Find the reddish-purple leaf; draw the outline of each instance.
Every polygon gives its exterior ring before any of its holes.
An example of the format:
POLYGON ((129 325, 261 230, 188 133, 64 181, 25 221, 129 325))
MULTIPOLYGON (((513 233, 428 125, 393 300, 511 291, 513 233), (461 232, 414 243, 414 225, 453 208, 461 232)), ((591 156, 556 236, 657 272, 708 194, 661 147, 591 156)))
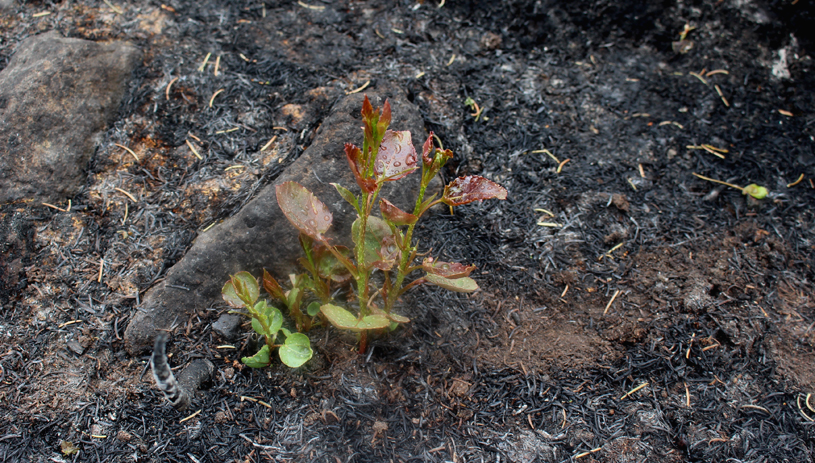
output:
POLYGON ((264 288, 272 297, 285 302, 286 298, 281 286, 279 284, 268 272, 265 268, 263 271, 262 282, 264 288))
POLYGON ((403 178, 413 171, 417 169, 417 155, 412 143, 410 131, 395 131, 387 130, 384 135, 374 164, 374 171, 377 177, 386 181, 391 181, 403 178))
POLYGON ((380 201, 380 210, 383 217, 398 226, 415 224, 418 219, 415 215, 405 212, 387 200, 383 198, 380 201))
POLYGON ((376 187, 376 180, 369 178, 364 178, 361 172, 365 169, 362 163, 363 158, 361 150, 353 144, 347 143, 345 145, 345 152, 349 165, 358 185, 359 185, 361 189, 369 193, 375 191, 376 187))
POLYGON ((423 145, 422 156, 423 163, 426 167, 430 167, 433 163, 433 159, 430 155, 430 153, 433 148, 433 143, 434 133, 431 131, 427 140, 423 145))
POLYGON ((444 277, 450 279, 455 279, 468 276, 477 267, 474 265, 467 266, 459 263, 452 263, 439 261, 435 261, 432 257, 423 260, 422 267, 428 274, 432 274, 444 277))
POLYGON ((364 131, 365 141, 371 141, 374 137, 374 131, 376 127, 376 121, 378 117, 377 113, 372 106, 366 94, 365 96, 361 113, 364 125, 363 129, 364 131))
POLYGON ((382 109, 381 114, 377 123, 377 129, 380 134, 385 132, 390 124, 391 120, 391 108, 388 100, 386 100, 384 104, 382 109))
POLYGON ((364 97, 363 105, 362 109, 361 114, 364 120, 370 120, 374 115, 374 110, 366 94, 364 97))
POLYGON ((396 246, 394 235, 389 235, 382 238, 380 248, 376 251, 379 259, 371 263, 372 266, 383 271, 387 271, 391 269, 397 260, 401 260, 401 251, 397 245, 396 246))
POLYGON ((303 186, 293 181, 289 181, 276 186, 276 194, 278 203, 282 211, 287 218, 298 230, 319 241, 325 241, 323 235, 331 226, 333 217, 331 213, 321 201, 303 186))
POLYGON ((507 190, 500 185, 483 177, 477 176, 458 177, 449 184, 445 186, 442 202, 451 206, 457 206, 480 200, 491 199, 499 199, 504 200, 507 196, 507 190))

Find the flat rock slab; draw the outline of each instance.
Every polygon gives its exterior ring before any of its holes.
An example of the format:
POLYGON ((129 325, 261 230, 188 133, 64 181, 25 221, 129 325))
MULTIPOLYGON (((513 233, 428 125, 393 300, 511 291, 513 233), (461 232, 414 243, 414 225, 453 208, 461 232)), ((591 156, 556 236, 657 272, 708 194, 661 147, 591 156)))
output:
POLYGON ((85 183, 85 170, 96 145, 96 138, 115 117, 131 74, 140 58, 140 52, 134 45, 124 42, 101 43, 62 37, 57 32, 48 32, 28 39, 21 43, 5 69, 0 72, 0 204, 22 201, 61 203, 77 194, 85 183))
POLYGON ((16 7, 15 1, 13 0, 0 0, 0 12, 7 13, 11 12, 12 9, 16 7))
MULTIPOLYGON (((312 145, 272 184, 268 186, 234 216, 199 236, 185 256, 168 271, 164 281, 150 289, 144 300, 143 307, 130 322, 125 333, 126 348, 133 355, 150 348, 157 329, 185 323, 191 314, 210 305, 220 297, 220 290, 231 274, 246 270, 258 277, 264 267, 282 281, 288 281, 287 274, 299 271, 296 263, 301 254, 297 231, 284 216, 276 201, 275 186, 286 181, 296 181, 310 190, 327 205, 334 215, 334 222, 328 234, 333 243, 351 246, 349 229, 356 216, 353 208, 342 199, 330 183, 337 182, 354 191, 358 190, 344 153, 344 143, 349 142, 362 146, 362 120, 360 114, 364 95, 355 93, 338 102, 320 127, 312 145)), ((390 101, 393 117, 392 130, 410 130, 415 145, 420 148, 426 136, 418 108, 408 101, 402 90, 385 83, 381 83, 367 93, 374 107, 380 107, 387 97, 390 101)), ((382 195, 401 207, 412 210, 420 175, 414 174, 404 180, 390 183, 383 188, 382 195)))

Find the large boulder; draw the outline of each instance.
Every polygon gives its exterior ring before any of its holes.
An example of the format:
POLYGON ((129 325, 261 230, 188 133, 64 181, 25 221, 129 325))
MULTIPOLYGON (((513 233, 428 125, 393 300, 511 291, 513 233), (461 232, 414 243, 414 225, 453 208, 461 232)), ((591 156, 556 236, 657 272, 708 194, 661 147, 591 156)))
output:
POLYGON ((22 201, 61 203, 78 193, 86 181, 85 170, 96 145, 96 138, 115 117, 132 71, 140 59, 140 51, 134 46, 126 42, 97 43, 85 40, 61 37, 57 32, 49 32, 25 40, 18 47, 7 67, 0 72, 0 204, 22 201))
MULTIPOLYGON (((362 93, 346 97, 335 105, 320 127, 312 144, 275 182, 264 189, 235 215, 199 236, 185 256, 168 271, 164 281, 149 290, 139 311, 130 322, 125 333, 126 348, 134 355, 149 348, 157 330, 184 323, 195 312, 212 304, 220 297, 220 290, 231 274, 244 270, 258 276, 264 267, 284 282, 287 274, 298 270, 296 260, 301 254, 297 231, 285 218, 276 201, 275 186, 286 181, 296 181, 310 190, 327 205, 333 214, 334 220, 329 235, 332 242, 352 247, 349 230, 357 215, 351 206, 345 203, 330 183, 337 182, 352 190, 358 189, 344 154, 344 143, 349 142, 362 146, 362 120, 360 115, 363 99, 362 93)), ((388 84, 381 83, 367 94, 375 107, 380 107, 387 97, 392 107, 393 120, 391 126, 395 130, 410 130, 414 143, 420 149, 426 135, 418 108, 408 101, 403 91, 388 84)), ((401 207, 412 209, 420 175, 414 174, 399 182, 392 182, 383 189, 382 195, 401 207)))

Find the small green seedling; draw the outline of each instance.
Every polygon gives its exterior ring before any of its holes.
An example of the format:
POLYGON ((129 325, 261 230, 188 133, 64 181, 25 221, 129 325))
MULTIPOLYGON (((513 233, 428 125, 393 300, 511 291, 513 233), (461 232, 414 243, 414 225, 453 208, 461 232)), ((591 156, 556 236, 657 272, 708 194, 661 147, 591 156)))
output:
POLYGON ((477 102, 470 97, 466 97, 464 104, 470 108, 474 112, 469 115, 475 118, 475 121, 478 121, 483 111, 483 108, 480 108, 477 102))
POLYGON ((283 317, 280 310, 270 305, 264 300, 259 300, 259 289, 258 282, 249 272, 240 272, 230 278, 222 290, 222 295, 226 302, 235 307, 245 307, 251 319, 251 326, 257 334, 265 338, 265 344, 254 356, 241 358, 243 363, 253 368, 260 368, 270 365, 271 351, 276 348, 282 362, 289 367, 296 368, 302 365, 312 357, 312 351, 309 338, 304 334, 298 332, 294 333, 283 327, 283 317), (277 337, 282 332, 286 339, 283 344, 276 344, 277 337))
POLYGON ((739 186, 722 181, 705 177, 694 172, 693 175, 701 179, 715 183, 721 184, 741 191, 745 195, 749 195, 756 199, 764 199, 769 194, 768 190, 764 187, 756 184, 751 184, 745 187, 739 187, 739 186))
MULTIPOLYGON (((434 205, 442 203, 452 207, 487 199, 506 199, 507 191, 501 186, 481 176, 458 177, 444 187, 441 197, 436 193, 424 198, 429 184, 453 155, 452 151, 433 147, 433 132, 422 146, 420 187, 412 212, 404 211, 379 195, 383 184, 400 180, 419 169, 419 157, 412 143, 410 131, 390 131, 391 109, 387 100, 381 109, 374 110, 366 95, 362 110, 364 138, 362 149, 349 143, 345 145, 346 158, 359 190, 358 195, 337 183, 332 184, 340 196, 354 208, 358 216, 350 230, 353 249, 331 243, 326 234, 332 224, 333 216, 324 203, 306 188, 295 182, 285 182, 276 187, 278 205, 291 224, 299 231, 304 257, 299 260, 306 273, 291 276, 291 289, 286 291, 265 269, 261 284, 269 295, 287 306, 299 332, 307 331, 315 324, 329 323, 337 328, 354 332, 358 335, 360 352, 366 351, 368 332, 385 332, 411 320, 392 311, 399 297, 410 288, 426 283, 459 292, 473 292, 479 287, 469 276, 476 266, 437 261, 430 256, 417 263, 418 246, 412 242, 415 224, 434 205), (332 286, 353 282, 358 306, 354 311, 331 300, 332 286), (381 286, 374 289, 372 275, 381 271, 381 286), (425 274, 406 283, 408 276, 419 271, 425 274), (377 208, 381 216, 373 215, 377 208)), ((312 356, 308 339, 303 333, 291 333, 282 327, 282 313, 264 301, 257 302, 259 285, 251 274, 241 272, 231 278, 222 291, 224 299, 233 306, 246 307, 256 333, 266 336, 266 345, 255 356, 242 359, 248 366, 257 367, 268 366, 270 350, 279 347, 281 361, 296 368, 312 356), (287 337, 283 345, 274 344, 279 330, 287 337)))

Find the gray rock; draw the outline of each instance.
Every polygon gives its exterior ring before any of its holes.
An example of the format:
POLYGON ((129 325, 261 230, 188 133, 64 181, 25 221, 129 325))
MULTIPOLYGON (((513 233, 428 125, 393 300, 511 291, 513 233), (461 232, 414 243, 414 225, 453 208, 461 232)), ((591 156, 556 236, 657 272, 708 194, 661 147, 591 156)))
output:
POLYGON ((6 303, 12 295, 17 294, 27 283, 25 273, 25 266, 29 264, 36 253, 34 242, 35 229, 30 220, 23 211, 0 212, 0 303, 6 303))
POLYGON ((15 1, 13 0, 0 0, 0 12, 6 13, 10 12, 17 6, 15 1))
POLYGON ((241 331, 240 329, 242 322, 247 318, 243 316, 231 314, 222 314, 216 322, 212 324, 212 329, 223 338, 228 341, 233 341, 237 339, 241 331))
POLYGON ((31 199, 36 205, 43 201, 59 203, 77 194, 85 183, 85 169, 96 145, 96 138, 115 117, 129 78, 140 57, 140 52, 135 46, 124 42, 101 44, 89 41, 62 37, 57 32, 49 32, 25 40, 18 47, 7 67, 0 72, 0 204, 31 199))
MULTIPOLYGON (((183 322, 191 313, 216 301, 220 296, 220 290, 231 274, 244 270, 256 276, 265 268, 282 281, 288 281, 287 274, 300 271, 296 262, 301 253, 296 229, 290 225, 277 205, 275 186, 286 181, 296 181, 312 191, 333 212, 334 220, 328 235, 332 242, 352 246, 349 230, 356 215, 351 206, 344 202, 330 182, 338 182, 353 191, 357 188, 344 154, 344 144, 349 141, 362 147, 361 112, 363 94, 353 94, 338 102, 321 126, 311 146, 273 184, 266 187, 234 216, 199 236, 185 256, 168 271, 164 281, 149 290, 145 297, 142 310, 136 313, 125 331, 126 348, 133 355, 149 349, 157 329, 170 327, 174 322, 183 322)), ((420 150, 426 136, 418 108, 408 101, 402 90, 385 83, 380 83, 367 94, 375 108, 381 106, 388 97, 393 113, 392 130, 411 130, 414 145, 420 150)), ((381 194, 402 208, 412 208, 420 176, 415 173, 404 180, 390 183, 381 194)))

